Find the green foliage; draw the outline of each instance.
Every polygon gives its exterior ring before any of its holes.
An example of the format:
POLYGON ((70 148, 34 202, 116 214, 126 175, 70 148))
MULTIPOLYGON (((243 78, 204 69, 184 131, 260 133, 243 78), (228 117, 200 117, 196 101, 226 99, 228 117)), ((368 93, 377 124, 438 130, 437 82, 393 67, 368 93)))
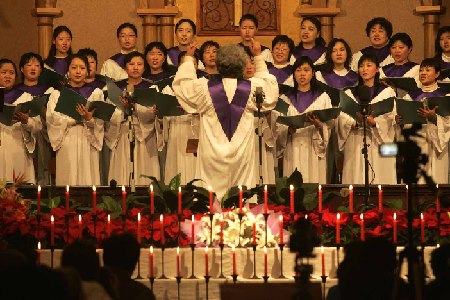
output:
POLYGON ((118 201, 113 198, 109 196, 102 196, 102 202, 97 205, 98 208, 101 209, 110 211, 111 215, 112 218, 116 218, 120 216, 121 212, 121 205, 118 201))

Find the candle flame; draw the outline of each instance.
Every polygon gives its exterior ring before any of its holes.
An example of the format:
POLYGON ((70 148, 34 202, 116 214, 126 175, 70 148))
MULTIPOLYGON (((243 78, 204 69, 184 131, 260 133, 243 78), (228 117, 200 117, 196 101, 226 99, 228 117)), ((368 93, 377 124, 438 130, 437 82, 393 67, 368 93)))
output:
POLYGON ((438 244, 437 242, 436 247, 439 248, 440 246, 439 242, 438 244))
POLYGON ((349 190, 353 190, 353 185, 350 185, 349 188, 349 190))
POLYGON ((178 245, 177 250, 177 255, 179 255, 180 251, 180 247, 178 245))
POLYGON ((291 191, 294 190, 294 187, 291 183, 290 188, 291 191))
POLYGON ((41 242, 39 241, 37 245, 37 249, 40 250, 41 250, 41 242))
POLYGON ((163 222, 163 214, 160 214, 160 222, 163 222))
POLYGON ((212 192, 212 187, 210 186, 208 186, 208 191, 211 192, 212 192))
POLYGON ((320 248, 322 255, 324 252, 324 247, 322 245, 320 248))
POLYGON ((267 247, 265 245, 264 247, 263 250, 264 248, 264 253, 267 254, 267 247))
POLYGON ((92 187, 93 192, 96 192, 96 186, 94 184, 92 187))
POLYGON ((142 221, 141 220, 141 215, 139 211, 137 217, 138 222, 142 221))
POLYGON ((397 219, 397 215, 394 211, 394 213, 393 217, 395 221, 397 219))
POLYGON ((406 190, 410 189, 409 188, 407 184, 406 186, 406 190))
POLYGON ((360 220, 364 220, 364 216, 362 212, 360 215, 360 220))
POLYGON ((283 222, 283 215, 280 215, 279 217, 279 221, 282 222, 283 222))
POLYGON ((78 216, 78 221, 81 222, 82 222, 82 217, 80 213, 78 216))
POLYGON ((108 214, 108 222, 112 221, 111 220, 110 218, 111 218, 110 214, 108 214))
POLYGON ((319 191, 322 190, 322 187, 320 183, 318 186, 318 189, 319 191))
POLYGON ((236 246, 232 245, 232 252, 235 252, 235 247, 236 246))
POLYGON ((69 185, 66 185, 66 192, 69 192, 69 185))
POLYGON ((179 193, 181 193, 181 187, 178 188, 179 193))
POLYGON ((267 191, 267 185, 264 185, 264 191, 267 191))
POLYGON ((154 250, 153 247, 154 246, 150 246, 150 250, 149 250, 152 255, 154 250))
POLYGON ((439 184, 436 184, 436 188, 438 189, 439 188, 439 184))
POLYGON ((241 192, 242 190, 242 186, 240 184, 238 187, 241 192))
POLYGON ((221 212, 219 216, 219 221, 222 222, 223 220, 223 215, 221 212))
POLYGON ((122 192, 125 192, 125 186, 123 184, 121 190, 122 188, 122 192))
POLYGON ((52 224, 54 221, 54 217, 55 216, 51 215, 51 220, 52 224))
POLYGON ((425 219, 424 218, 423 213, 421 213, 420 216, 421 220, 425 219))
POLYGON ((41 186, 39 184, 37 190, 39 192, 41 192, 41 186))
POLYGON ((382 189, 381 185, 378 185, 378 189, 381 190, 382 190, 382 189))
POLYGON ((153 192, 153 186, 154 185, 150 184, 150 191, 153 192))
POLYGON ((340 213, 337 213, 337 220, 340 220, 340 213))
POLYGON ((207 255, 208 251, 208 246, 206 246, 205 248, 205 252, 207 255))
POLYGON ((309 219, 308 218, 308 214, 305 214, 305 220, 309 219))
POLYGON ((195 219, 194 220, 194 215, 191 216, 192 223, 194 223, 195 219))

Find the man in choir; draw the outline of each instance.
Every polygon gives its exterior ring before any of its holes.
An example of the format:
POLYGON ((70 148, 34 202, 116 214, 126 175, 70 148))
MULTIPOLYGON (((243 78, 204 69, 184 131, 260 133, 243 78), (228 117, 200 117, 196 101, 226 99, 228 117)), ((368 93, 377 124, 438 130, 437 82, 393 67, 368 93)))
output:
MULTIPOLYGON (((241 17, 239 24, 239 33, 241 38, 241 42, 238 45, 242 46, 248 55, 252 56, 250 48, 252 41, 257 33, 258 29, 259 22, 255 15, 251 14, 246 14, 241 17)), ((261 46, 261 55, 265 61, 272 61, 272 56, 269 48, 265 47, 266 46, 261 46)))
POLYGON ((294 58, 290 58, 292 65, 295 60, 294 59, 298 59, 302 56, 307 56, 313 61, 314 65, 319 65, 325 62, 325 49, 326 44, 324 39, 320 36, 321 30, 321 24, 319 20, 315 17, 307 16, 302 19, 300 32, 300 36, 301 40, 298 46, 294 50, 293 54, 294 58))
POLYGON ((53 34, 52 44, 49 53, 45 62, 45 67, 61 75, 66 76, 68 69, 68 61, 69 57, 72 53, 72 47, 71 49, 72 39, 72 33, 68 27, 64 26, 59 26, 54 29, 53 34))
POLYGON ((180 66, 173 83, 173 89, 183 109, 189 113, 199 113, 201 126, 199 140, 196 178, 202 178, 207 186, 211 186, 220 200, 229 188, 236 185, 255 186, 258 176, 255 172, 255 159, 254 118, 254 113, 257 109, 257 104, 253 94, 258 86, 265 94, 265 99, 261 104, 263 112, 274 108, 278 97, 278 86, 275 77, 268 73, 266 65, 261 55, 261 45, 253 39, 249 46, 256 65, 256 72, 254 77, 249 80, 239 79, 242 75, 247 56, 241 46, 229 45, 220 48, 216 57, 216 63, 222 79, 210 80, 203 78, 197 79, 192 57, 196 48, 190 44, 187 51, 188 55, 186 61, 180 66))
POLYGON ((137 34, 137 29, 134 24, 128 23, 122 23, 117 29, 116 33, 121 50, 120 52, 114 55, 104 62, 100 74, 104 75, 116 81, 121 80, 128 78, 128 74, 125 70, 125 66, 124 61, 126 54, 136 50, 137 34))

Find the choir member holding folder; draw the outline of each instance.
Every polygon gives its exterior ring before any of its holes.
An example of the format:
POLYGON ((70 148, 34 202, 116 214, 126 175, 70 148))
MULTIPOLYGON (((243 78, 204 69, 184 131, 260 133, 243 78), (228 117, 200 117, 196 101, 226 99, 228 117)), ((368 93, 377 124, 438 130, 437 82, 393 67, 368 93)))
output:
POLYGON ((72 47, 71 49, 72 39, 72 33, 68 27, 64 26, 59 26, 54 29, 53 34, 52 44, 47 58, 45 61, 45 67, 50 70, 53 71, 62 76, 65 76, 68 70, 68 64, 69 57, 72 53, 72 47))
POLYGON ((280 149, 284 149, 283 162, 283 176, 289 176, 297 168, 302 174, 304 182, 318 182, 322 183, 326 182, 326 151, 329 139, 329 130, 333 125, 333 120, 322 121, 315 112, 331 108, 331 100, 327 93, 320 87, 314 75, 314 65, 312 61, 309 57, 304 56, 299 58, 293 66, 294 87, 279 97, 289 104, 287 115, 291 117, 296 116, 305 116, 304 120, 298 124, 289 124, 289 126, 283 124, 279 125, 278 142, 280 149))
POLYGON ((338 137, 339 149, 344 153, 342 184, 364 184, 364 159, 362 154, 363 140, 363 121, 367 122, 367 141, 370 146, 368 149, 368 157, 371 168, 369 171, 369 177, 370 183, 385 184, 396 184, 395 162, 395 158, 384 158, 379 156, 378 147, 381 143, 393 142, 395 134, 394 126, 395 122, 395 114, 392 112, 393 108, 393 99, 395 92, 392 88, 384 85, 379 80, 379 65, 376 56, 371 54, 364 54, 360 59, 358 63, 359 83, 357 87, 346 90, 341 97, 341 105, 342 111, 338 119, 338 137), (366 120, 362 120, 361 114, 359 112, 359 105, 364 98, 368 98, 370 106, 368 110, 373 112, 367 116, 366 120), (375 105, 383 106, 375 112, 375 105), (382 102, 387 101, 388 105, 384 106, 382 102))
POLYGON ((17 72, 15 64, 10 59, 0 59, 0 87, 4 96, 4 104, 0 103, 3 107, 0 111, 0 178, 5 178, 9 183, 14 180, 13 175, 18 176, 23 175, 24 181, 31 183, 35 183, 35 176, 32 155, 36 146, 36 134, 43 127, 39 115, 31 116, 28 111, 22 112, 18 106, 23 105, 31 101, 33 98, 30 94, 14 87, 17 72))
POLYGON ((103 91, 84 82, 89 72, 89 63, 85 56, 74 54, 69 59, 69 83, 59 91, 55 90, 51 94, 47 108, 46 117, 49 138, 53 149, 56 153, 56 185, 100 185, 99 168, 99 152, 102 148, 104 135, 104 121, 93 117, 96 109, 89 111, 88 107, 95 101, 104 101, 103 91))

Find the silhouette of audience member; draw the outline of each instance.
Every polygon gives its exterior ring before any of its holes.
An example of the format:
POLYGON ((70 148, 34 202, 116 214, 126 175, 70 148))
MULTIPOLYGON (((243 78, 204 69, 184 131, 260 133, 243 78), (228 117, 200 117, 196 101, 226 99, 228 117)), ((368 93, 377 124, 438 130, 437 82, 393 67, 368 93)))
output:
POLYGON ((425 289, 426 295, 426 299, 430 299, 437 300, 446 299, 446 300, 450 299, 450 244, 444 244, 432 252, 430 261, 431 265, 435 278, 433 281, 429 282, 425 289))
POLYGON ((140 247, 135 237, 128 234, 122 234, 120 235, 114 235, 104 241, 103 246, 104 251, 103 254, 103 261, 105 266, 109 269, 117 276, 119 283, 119 291, 120 299, 125 299, 134 300, 143 299, 150 300, 155 298, 151 290, 144 285, 130 278, 137 264, 140 253, 140 247))
POLYGON ((61 259, 61 266, 75 269, 81 278, 81 283, 84 299, 92 299, 94 300, 103 299, 107 300, 112 299, 119 299, 117 289, 114 288, 114 282, 107 280, 103 277, 105 273, 100 266, 99 258, 94 245, 87 241, 80 240, 74 242, 65 248, 63 251, 61 259))

